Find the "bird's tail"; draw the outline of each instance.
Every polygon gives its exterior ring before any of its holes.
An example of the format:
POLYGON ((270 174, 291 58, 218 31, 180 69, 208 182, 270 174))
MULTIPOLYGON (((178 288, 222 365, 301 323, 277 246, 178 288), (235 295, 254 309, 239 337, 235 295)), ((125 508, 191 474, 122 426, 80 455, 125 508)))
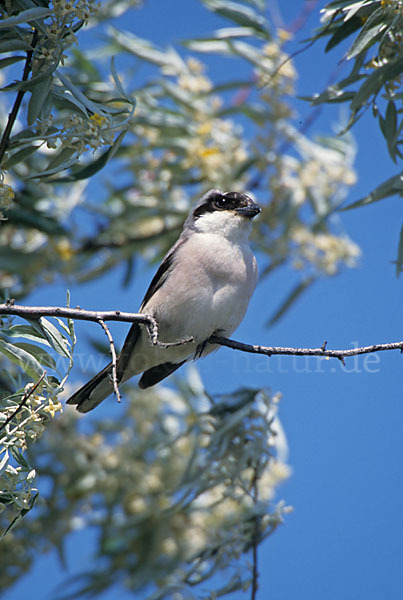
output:
MULTIPOLYGON (((78 390, 67 400, 67 404, 76 405, 77 410, 82 413, 89 412, 97 406, 113 392, 113 386, 111 378, 112 363, 109 363, 104 369, 97 374, 88 382, 78 390)), ((140 335, 141 331, 139 323, 133 323, 125 342, 121 353, 117 361, 117 379, 120 384, 128 379, 134 374, 141 372, 142 369, 136 371, 129 368, 129 362, 140 335)))
POLYGON ((112 363, 109 363, 104 369, 97 374, 89 381, 72 395, 67 401, 67 404, 76 405, 77 410, 82 413, 85 413, 90 411, 100 404, 103 400, 113 392, 113 385, 111 379, 111 371, 112 363))

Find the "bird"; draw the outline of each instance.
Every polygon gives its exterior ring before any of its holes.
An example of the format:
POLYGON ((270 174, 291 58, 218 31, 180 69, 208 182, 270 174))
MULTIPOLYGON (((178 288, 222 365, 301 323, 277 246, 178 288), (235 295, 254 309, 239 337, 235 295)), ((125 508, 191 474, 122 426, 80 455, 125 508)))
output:
MULTIPOLYGON (((167 253, 151 281, 140 308, 140 313, 150 315, 158 322, 159 341, 168 343, 186 339, 191 340, 179 345, 164 347, 153 344, 145 326, 135 322, 130 329, 116 363, 116 378, 119 383, 123 383, 135 375, 142 373, 138 386, 143 390, 162 381, 189 360, 203 357, 220 347, 208 342, 212 334, 229 337, 242 321, 257 283, 258 272, 256 259, 249 245, 252 219, 262 211, 250 196, 240 192, 223 192, 213 188, 203 195, 193 208, 185 221, 179 238, 167 253)), ((114 391, 111 362, 68 399, 67 403, 75 406, 80 413, 90 412, 114 391)))

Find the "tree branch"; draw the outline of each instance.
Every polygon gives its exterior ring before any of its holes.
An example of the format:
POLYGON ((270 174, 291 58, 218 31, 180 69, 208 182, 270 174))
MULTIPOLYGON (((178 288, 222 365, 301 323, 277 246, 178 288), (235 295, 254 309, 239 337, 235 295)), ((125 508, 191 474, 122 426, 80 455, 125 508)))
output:
POLYGON ((12 301, 8 301, 4 304, 0 304, 0 315, 14 315, 24 317, 30 319, 38 319, 41 317, 50 316, 95 322, 106 321, 128 322, 132 323, 137 322, 146 326, 152 343, 164 347, 171 347, 195 341, 191 337, 173 342, 161 342, 158 338, 158 322, 150 315, 138 313, 128 313, 117 310, 113 311, 94 311, 81 309, 80 307, 73 308, 57 307, 42 307, 15 305, 12 301))
POLYGON ((270 357, 274 355, 309 356, 315 356, 332 358, 336 358, 344 364, 344 358, 364 354, 372 353, 380 351, 393 350, 399 350, 403 353, 403 341, 390 343, 378 344, 350 349, 330 350, 326 349, 327 341, 319 348, 303 348, 281 347, 269 347, 258 345, 252 345, 240 342, 219 336, 214 335, 208 340, 212 343, 249 353, 258 354, 262 354, 270 357))
MULTIPOLYGON (((61 307, 33 307, 14 305, 11 301, 0 305, 0 315, 15 315, 32 319, 37 319, 43 316, 50 316, 97 322, 103 321, 136 322, 143 324, 147 327, 152 342, 163 347, 170 347, 180 345, 194 341, 191 337, 173 342, 165 343, 158 340, 158 323, 152 316, 144 314, 122 312, 118 310, 112 311, 95 311, 85 310, 78 307, 74 309, 61 307)), ((344 358, 358 355, 390 350, 399 350, 403 353, 403 341, 379 344, 350 349, 327 350, 327 341, 320 348, 308 348, 276 347, 247 344, 219 336, 214 335, 209 338, 208 343, 216 344, 244 352, 265 355, 269 357, 274 355, 313 356, 336 358, 344 364, 344 358)))
POLYGON ((14 412, 7 418, 5 422, 0 425, 0 431, 6 428, 7 426, 14 418, 23 407, 29 398, 35 391, 38 387, 44 378, 46 374, 45 370, 35 384, 30 384, 29 388, 24 394, 18 406, 14 412))
MULTIPOLYGON (((16 119, 18 115, 18 112, 25 94, 25 90, 19 90, 16 97, 14 104, 8 118, 8 120, 0 142, 0 165, 7 149, 10 136, 16 119)), ((26 81, 30 72, 33 54, 38 38, 38 31, 34 30, 31 45, 32 49, 27 52, 26 60, 21 81, 26 81)))
POLYGON ((103 320, 99 319, 99 323, 105 332, 109 342, 112 361, 111 380, 112 378, 113 388, 118 402, 122 401, 121 400, 121 396, 120 391, 118 386, 117 369, 117 359, 115 345, 111 334, 109 329, 103 320))

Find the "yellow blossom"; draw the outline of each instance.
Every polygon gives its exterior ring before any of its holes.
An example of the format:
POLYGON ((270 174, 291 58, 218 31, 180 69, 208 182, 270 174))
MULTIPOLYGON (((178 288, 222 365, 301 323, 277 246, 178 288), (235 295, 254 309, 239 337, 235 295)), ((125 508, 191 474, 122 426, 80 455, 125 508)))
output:
POLYGON ((67 262, 68 261, 72 258, 74 254, 74 250, 71 246, 70 242, 67 238, 63 238, 63 239, 56 243, 55 249, 57 253, 62 260, 67 262))
POLYGON ((9 185, 1 183, 0 184, 0 200, 1 206, 8 208, 12 202, 15 196, 13 189, 9 185))
POLYGON ((50 398, 49 401, 48 406, 44 407, 43 411, 49 413, 49 415, 53 418, 54 418, 56 413, 60 411, 61 412, 64 410, 60 401, 54 401, 50 398))
POLYGON ((212 122, 210 121, 205 121, 197 127, 197 134, 202 135, 207 135, 211 133, 212 129, 212 122))
POLYGON ((284 42, 288 41, 293 38, 293 34, 289 31, 285 29, 281 28, 280 27, 277 31, 278 37, 280 41, 284 42))
POLYGON ((200 150, 200 156, 204 158, 221 153, 218 147, 207 147, 200 150))
POLYGON ((103 126, 106 120, 106 117, 102 116, 97 113, 95 113, 90 117, 90 121, 94 123, 100 128, 103 126))

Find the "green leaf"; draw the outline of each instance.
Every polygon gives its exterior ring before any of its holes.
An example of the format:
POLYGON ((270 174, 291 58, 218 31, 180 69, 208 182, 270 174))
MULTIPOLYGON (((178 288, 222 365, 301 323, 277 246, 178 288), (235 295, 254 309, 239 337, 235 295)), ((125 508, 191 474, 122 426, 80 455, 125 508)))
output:
POLYGON ((43 374, 44 370, 38 359, 29 352, 24 349, 19 347, 15 344, 12 344, 0 339, 0 352, 6 356, 11 361, 19 366, 31 377, 35 379, 43 374))
POLYGON ((386 112, 385 119, 379 113, 379 121, 381 130, 384 136, 387 143, 389 153, 392 159, 392 160, 396 161, 396 150, 397 128, 398 124, 397 113, 396 107, 393 101, 389 101, 386 112))
POLYGON ((261 34, 266 38, 270 38, 266 20, 263 16, 259 15, 252 9, 231 0, 202 0, 206 7, 211 11, 244 27, 249 27, 255 30, 256 33, 261 34))
POLYGON ((228 46, 233 52, 235 54, 242 57, 255 66, 265 71, 272 76, 273 73, 273 64, 271 60, 267 58, 263 55, 261 50, 245 42, 241 41, 234 41, 228 40, 228 46))
POLYGON ((0 253, 0 269, 8 273, 14 273, 23 274, 31 269, 36 269, 38 262, 38 253, 29 253, 19 249, 13 248, 7 248, 7 253, 0 253))
POLYGON ((29 91, 34 89, 38 85, 43 83, 44 81, 53 76, 53 75, 56 70, 60 60, 53 60, 46 69, 40 70, 37 75, 33 76, 31 79, 18 81, 14 83, 7 85, 0 90, 6 92, 11 90, 20 91, 29 91))
POLYGON ((31 227, 44 232, 51 236, 58 235, 66 235, 66 230, 53 218, 46 215, 41 212, 31 208, 13 205, 12 207, 8 209, 6 214, 8 221, 18 224, 20 226, 31 227))
POLYGON ((56 363, 54 359, 47 351, 40 347, 36 345, 25 342, 15 342, 14 346, 25 351, 26 352, 37 359, 40 364, 44 366, 52 369, 56 369, 56 363))
POLYGON ((403 225, 400 231, 400 236, 398 248, 398 253, 396 261, 396 275, 398 278, 400 274, 403 270, 403 225))
POLYGON ((6 52, 21 51, 29 51, 33 49, 28 43, 20 39, 16 38, 14 39, 0 40, 0 53, 6 52))
POLYGON ((12 29, 16 25, 23 23, 28 23, 35 20, 44 18, 52 14, 53 10, 48 8, 37 7, 22 11, 18 15, 4 19, 0 23, 0 29, 12 29))
POLYGON ((380 68, 373 71, 365 80, 361 87, 356 93, 354 98, 351 103, 350 107, 352 112, 358 111, 367 101, 371 95, 376 95, 385 83, 390 80, 397 78, 403 71, 403 57, 394 62, 387 64, 380 68))
POLYGON ((39 493, 36 489, 35 492, 31 497, 29 507, 25 509, 22 509, 3 532, 0 537, 0 542, 17 524, 33 507, 39 495, 39 493))
POLYGON ((44 80, 41 84, 36 85, 31 91, 31 96, 30 100, 28 104, 27 115, 27 122, 29 126, 33 125, 40 114, 42 109, 49 94, 51 89, 52 85, 53 78, 50 76, 44 80))
POLYGON ((26 460, 20 448, 14 447, 16 446, 11 446, 10 448, 10 452, 16 463, 24 469, 24 471, 30 471, 31 467, 26 460))
POLYGON ((10 65, 22 60, 25 60, 25 56, 24 56, 18 55, 20 56, 14 56, 6 57, 2 59, 0 59, 0 69, 6 68, 6 67, 10 66, 10 65))
POLYGON ((58 354, 65 356, 69 358, 71 354, 69 344, 64 336, 51 321, 43 317, 41 317, 39 321, 40 326, 49 343, 58 354))
POLYGON ((378 23, 370 28, 366 28, 364 27, 357 37, 350 49, 347 55, 347 59, 351 59, 374 44, 383 34, 387 26, 385 23, 378 23))
POLYGON ((2 164, 2 168, 6 169, 6 170, 17 164, 23 161, 30 156, 35 152, 42 146, 39 145, 29 145, 14 153, 7 157, 2 164))
POLYGON ((61 71, 57 70, 56 74, 59 79, 65 87, 65 88, 69 90, 74 97, 91 112, 97 114, 103 115, 107 111, 104 106, 98 103, 94 102, 85 96, 61 71))
POLYGON ((325 52, 328 52, 353 33, 357 30, 362 26, 362 22, 360 18, 354 17, 338 26, 334 33, 327 44, 325 48, 325 52))
POLYGON ((231 106, 218 112, 218 116, 222 117, 227 116, 233 114, 243 114, 260 126, 262 126, 267 122, 269 117, 268 113, 267 108, 258 103, 244 103, 238 106, 231 106))
POLYGON ((9 453, 7 448, 0 462, 0 477, 2 476, 7 467, 9 460, 9 453))
POLYGON ((213 42, 218 40, 235 39, 242 37, 251 37, 255 36, 255 30, 251 28, 247 27, 226 27, 213 31, 209 36, 200 38, 196 38, 187 40, 183 40, 181 43, 187 47, 194 42, 196 43, 205 42, 213 42))
POLYGON ((267 326, 271 326, 277 322, 294 303, 308 287, 310 287, 315 280, 315 277, 311 276, 303 280, 295 286, 292 289, 280 307, 270 319, 267 326))
POLYGON ((89 178, 99 171, 113 158, 120 146, 127 131, 125 128, 117 137, 112 146, 97 158, 97 159, 80 169, 75 170, 69 175, 65 177, 56 179, 53 181, 56 183, 64 183, 76 181, 89 178))
POLYGON ((247 89, 255 86, 255 83, 251 80, 234 80, 236 81, 231 81, 213 86, 211 89, 211 93, 220 93, 224 91, 233 90, 233 89, 237 91, 243 88, 247 89))
POLYGON ((185 69, 185 66, 177 51, 170 47, 164 50, 160 49, 149 41, 136 36, 130 32, 117 30, 113 27, 109 27, 107 31, 110 38, 122 48, 127 51, 142 59, 160 67, 169 68, 175 73, 179 73, 185 69))
POLYGON ((356 2, 356 1, 352 3, 348 2, 345 7, 345 10, 343 11, 344 15, 344 20, 346 21, 350 19, 355 15, 364 7, 368 6, 368 0, 363 0, 356 2))
POLYGON ((376 188, 367 196, 339 210, 343 211, 352 209, 367 205, 373 203, 382 199, 386 197, 391 196, 395 194, 403 195, 403 174, 399 174, 390 178, 384 182, 376 188))
POLYGON ((38 173, 34 173, 25 179, 28 180, 45 177, 62 171, 68 168, 77 163, 78 156, 78 152, 75 148, 65 147, 49 162, 45 170, 38 173))
POLYGON ((111 61, 111 72, 116 88, 123 98, 127 98, 127 95, 121 83, 116 69, 115 60, 115 56, 112 56, 111 61))
POLYGON ((75 111, 78 109, 87 119, 89 114, 84 105, 73 96, 67 92, 62 86, 57 85, 53 85, 52 92, 52 99, 55 105, 59 108, 64 108, 75 111))
POLYGON ((13 325, 5 332, 8 337, 21 337, 27 339, 50 346, 49 342, 47 340, 42 331, 30 325, 24 325, 16 324, 18 325, 13 325))
POLYGON ((183 42, 183 45, 193 52, 208 53, 227 55, 233 54, 230 47, 228 45, 225 40, 188 40, 183 42))

